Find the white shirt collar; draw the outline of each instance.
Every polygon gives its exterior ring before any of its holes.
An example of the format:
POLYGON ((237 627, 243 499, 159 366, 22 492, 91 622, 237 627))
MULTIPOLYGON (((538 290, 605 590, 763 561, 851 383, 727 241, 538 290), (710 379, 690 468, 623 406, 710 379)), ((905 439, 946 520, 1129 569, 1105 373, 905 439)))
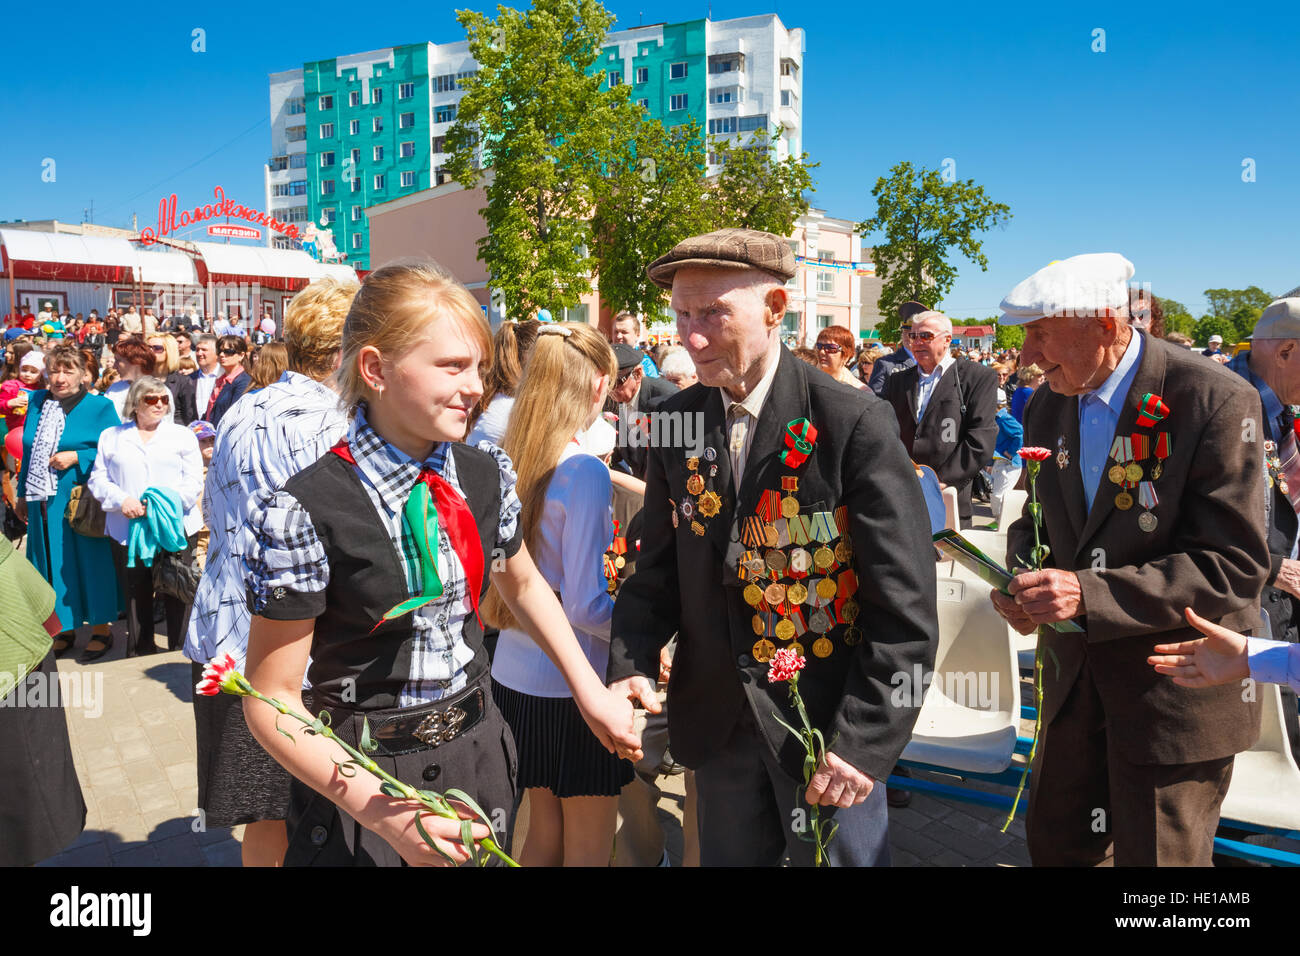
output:
POLYGON ((949 352, 944 357, 935 367, 931 373, 927 374, 922 371, 918 365, 918 373, 921 381, 928 383, 942 377, 945 372, 955 363, 955 357, 949 352))
POLYGON ((765 372, 763 377, 742 401, 736 403, 725 390, 721 390, 724 406, 724 413, 729 413, 733 405, 739 404, 751 416, 755 419, 759 417, 769 392, 782 356, 779 349, 765 372))

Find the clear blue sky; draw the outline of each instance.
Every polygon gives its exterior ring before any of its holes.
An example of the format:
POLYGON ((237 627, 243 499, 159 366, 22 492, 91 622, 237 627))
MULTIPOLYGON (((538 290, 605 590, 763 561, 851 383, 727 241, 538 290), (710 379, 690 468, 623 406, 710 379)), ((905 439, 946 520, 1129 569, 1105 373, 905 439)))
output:
MULTIPOLYGON (((972 178, 1015 213, 1008 227, 985 236, 988 273, 966 262, 944 308, 955 316, 992 314, 1008 288, 1049 260, 1083 252, 1122 251, 1156 292, 1202 310, 1204 288, 1259 285, 1274 295, 1300 284, 1297 226, 1300 220, 1299 4, 1022 4, 991 10, 957 4, 779 3, 714 0, 714 20, 776 11, 787 25, 806 29, 804 147, 820 165, 812 201, 833 216, 862 220, 875 210, 870 191, 877 177, 903 159, 934 168, 952 157, 959 179, 972 178), (1105 29, 1106 52, 1092 53, 1094 28, 1105 29), (1242 182, 1242 161, 1256 163, 1256 182, 1242 182)), ((176 191, 182 203, 203 201, 216 183, 250 206, 262 203, 261 165, 270 152, 267 75, 318 58, 412 42, 446 42, 461 37, 452 7, 369 6, 352 3, 271 4, 242 1, 196 5, 126 3, 9 6, 4 32, 20 42, 0 83, 6 146, 0 153, 0 218, 80 220, 93 199, 96 222, 129 226, 132 212, 150 222, 160 196, 176 191), (207 52, 191 53, 191 29, 206 29, 207 52), (42 160, 55 159, 56 182, 41 182, 42 160)), ((613 2, 621 26, 699 18, 711 9, 706 2, 613 2)))

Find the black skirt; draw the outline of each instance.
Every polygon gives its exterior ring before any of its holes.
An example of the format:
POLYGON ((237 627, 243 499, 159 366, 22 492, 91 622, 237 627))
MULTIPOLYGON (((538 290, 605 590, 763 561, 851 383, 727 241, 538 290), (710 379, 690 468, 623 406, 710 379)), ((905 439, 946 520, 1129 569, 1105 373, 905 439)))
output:
POLYGON ((513 690, 493 680, 493 695, 514 736, 519 758, 518 785, 520 789, 533 788, 549 789, 557 798, 585 796, 618 796, 623 787, 634 778, 634 769, 631 763, 605 750, 586 723, 572 698, 537 697, 513 690))
POLYGON ((36 670, 25 678, 25 688, 14 688, 0 709, 0 867, 32 865, 61 851, 83 832, 87 812, 72 755, 64 707, 49 705, 50 694, 29 693, 35 684, 42 681, 47 692, 56 684, 58 671, 51 650, 36 670), (16 706, 37 698, 47 702, 42 706, 16 706))
MULTIPOLYGON (((289 805, 290 774, 267 753, 248 728, 243 715, 243 698, 223 693, 210 697, 195 693, 193 699, 195 722, 198 789, 198 806, 205 811, 205 824, 209 827, 229 827, 266 820, 286 820, 289 805)), ((204 666, 193 662, 192 674, 195 685, 201 678, 204 666)))

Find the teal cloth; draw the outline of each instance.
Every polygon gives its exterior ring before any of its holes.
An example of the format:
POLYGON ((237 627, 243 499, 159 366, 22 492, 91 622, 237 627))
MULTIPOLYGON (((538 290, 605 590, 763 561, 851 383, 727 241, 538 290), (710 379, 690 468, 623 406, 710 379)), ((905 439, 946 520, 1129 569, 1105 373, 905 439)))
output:
MULTIPOLYGON (((58 492, 43 509, 38 502, 29 502, 26 556, 56 592, 55 610, 64 629, 115 622, 122 608, 122 591, 112 570, 113 561, 108 538, 91 538, 75 533, 63 517, 73 486, 86 484, 94 464, 100 434, 120 422, 111 399, 86 393, 68 415, 57 451, 76 451, 78 463, 58 473, 58 492)), ((41 410, 50 395, 46 389, 29 392, 29 410, 23 429, 23 460, 18 482, 18 497, 26 494, 26 474, 41 410)))
POLYGON ((151 567, 158 551, 182 552, 188 545, 183 522, 184 511, 179 494, 173 490, 148 487, 139 500, 147 507, 144 517, 131 519, 128 531, 128 567, 135 567, 138 561, 146 567, 151 567))

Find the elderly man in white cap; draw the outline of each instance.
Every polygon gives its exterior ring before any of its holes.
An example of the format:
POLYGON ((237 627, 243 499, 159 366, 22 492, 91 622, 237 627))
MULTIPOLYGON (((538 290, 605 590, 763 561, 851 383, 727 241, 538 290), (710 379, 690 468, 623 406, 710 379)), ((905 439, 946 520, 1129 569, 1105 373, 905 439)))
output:
MULTIPOLYGON (((1015 287, 1003 301, 1004 322, 1027 328, 1021 361, 1042 367, 1049 387, 1028 404, 1024 418, 1025 444, 1051 450, 1037 478, 1045 569, 1016 574, 1008 596, 993 593, 996 609, 1023 634, 1055 621, 1076 620, 1083 634, 1044 629, 1042 740, 1034 764, 1027 825, 1028 849, 1035 865, 1210 865, 1219 809, 1231 778, 1234 754, 1251 747, 1259 735, 1259 704, 1237 686, 1192 690, 1158 678, 1147 659, 1156 644, 1197 636, 1184 617, 1186 607, 1238 634, 1259 622, 1259 596, 1270 566, 1264 534, 1263 427, 1259 395, 1242 379, 1128 325, 1130 262, 1109 252, 1052 262, 1015 287)), ((1008 531, 1008 563, 1027 567, 1036 541, 1029 506, 1008 531)))

